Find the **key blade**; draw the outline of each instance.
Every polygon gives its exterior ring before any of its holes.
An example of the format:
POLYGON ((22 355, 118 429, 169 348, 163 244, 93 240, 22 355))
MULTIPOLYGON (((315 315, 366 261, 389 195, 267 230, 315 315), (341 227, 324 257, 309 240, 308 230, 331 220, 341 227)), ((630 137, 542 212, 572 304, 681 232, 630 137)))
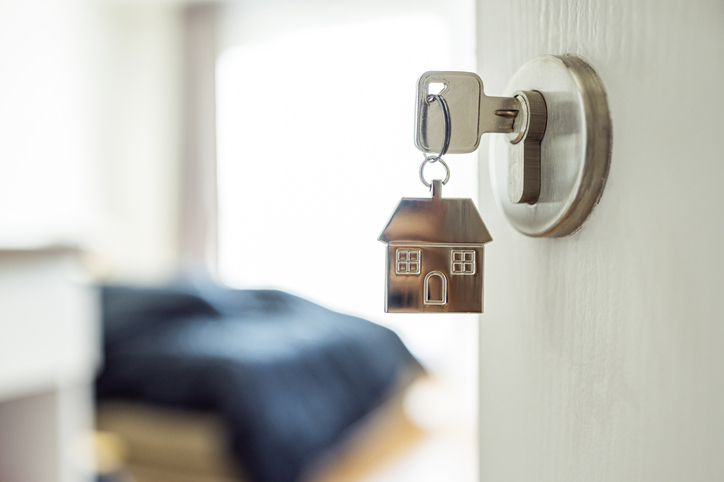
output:
POLYGON ((510 97, 489 97, 482 94, 481 101, 481 107, 479 113, 479 126, 480 134, 489 133, 509 133, 513 131, 513 123, 520 107, 518 101, 514 98, 510 97))

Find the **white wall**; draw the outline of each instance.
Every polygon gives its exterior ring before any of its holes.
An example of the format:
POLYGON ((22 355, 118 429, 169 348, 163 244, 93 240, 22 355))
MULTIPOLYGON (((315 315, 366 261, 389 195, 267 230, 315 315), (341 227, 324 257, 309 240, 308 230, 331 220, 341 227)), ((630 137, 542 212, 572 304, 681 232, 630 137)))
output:
POLYGON ((87 234, 95 214, 92 182, 92 162, 90 102, 86 94, 92 84, 88 69, 88 55, 82 31, 83 11, 77 2, 57 2, 46 0, 29 0, 23 2, 0 0, 0 244, 17 244, 42 237, 66 240, 87 234))
MULTIPOLYGON (((482 317, 480 335, 480 379, 481 479, 485 481, 724 481, 724 348, 724 308, 721 291, 724 286, 724 211, 720 193, 724 170, 720 145, 724 97, 719 93, 724 75, 724 5, 714 1, 678 2, 577 1, 555 2, 524 0, 505 2, 479 0, 478 5, 479 72, 491 94, 499 93, 515 70, 528 59, 545 54, 576 53, 588 59, 600 75, 608 92, 614 132, 611 171, 601 202, 581 231, 565 239, 530 239, 510 228, 491 196, 489 170, 481 168, 481 211, 495 240, 486 251, 486 314, 482 317)), ((487 167, 487 143, 480 148, 482 165, 487 167)))
POLYGON ((141 2, 96 2, 88 4, 89 36, 95 44, 92 62, 97 90, 94 115, 98 130, 97 157, 99 200, 103 213, 102 225, 98 229, 102 236, 94 241, 106 264, 98 267, 100 273, 116 278, 145 281, 161 278, 176 268, 178 245, 178 219, 181 193, 179 187, 182 154, 184 66, 184 21, 183 4, 145 1, 141 2))
POLYGON ((67 0, 0 0, 0 187, 0 244, 42 243, 56 241, 78 243, 101 254, 93 265, 99 275, 145 280, 161 277, 176 267, 179 211, 179 174, 182 149, 184 5, 180 3, 67 0))

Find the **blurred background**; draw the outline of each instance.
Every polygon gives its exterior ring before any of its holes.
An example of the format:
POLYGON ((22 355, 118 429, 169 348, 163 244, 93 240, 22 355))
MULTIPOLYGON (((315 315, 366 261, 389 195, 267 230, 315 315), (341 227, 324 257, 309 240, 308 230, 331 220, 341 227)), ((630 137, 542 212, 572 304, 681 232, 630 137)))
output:
MULTIPOLYGON (((93 379, 107 361, 109 302, 115 294, 99 290, 99 285, 138 290, 163 287, 206 302, 210 299, 198 286, 212 286, 230 297, 240 289, 279 289, 338 312, 360 317, 394 331, 426 372, 389 381, 389 388, 368 407, 363 421, 325 445, 301 477, 311 481, 476 480, 477 460, 477 316, 384 315, 384 245, 376 239, 400 197, 428 196, 417 175, 422 156, 412 144, 416 79, 426 70, 475 70, 475 6, 473 1, 352 0, 196 1, 172 0, 0 0, 0 361, 0 481, 72 481, 101 475, 109 480, 168 481, 262 480, 257 472, 246 473, 228 434, 230 423, 198 401, 174 408, 169 400, 127 405, 93 401, 93 379)), ((477 199, 477 164, 475 154, 456 157, 445 195, 477 199)), ((142 377, 149 365, 134 366, 128 372, 142 377)), ((124 311, 146 304, 124 298, 124 311)), ((143 328, 134 336, 153 345, 143 328)), ((215 318, 227 312, 210 302, 215 318)))
MULTIPOLYGON (((718 0, 673 1, 417 0, 0 0, 0 482, 155 482, 644 481, 724 481, 724 381, 723 377, 724 210, 720 201, 722 98, 718 93, 724 73, 724 5, 718 0), (413 144, 415 80, 427 70, 467 70, 479 73, 489 94, 500 94, 521 65, 539 56, 574 53, 591 63, 605 88, 614 133, 611 162, 602 198, 581 230, 560 239, 522 237, 504 217, 490 172, 472 156, 450 156, 451 179, 443 195, 475 199, 495 242, 486 248, 485 316, 384 316, 384 245, 376 239, 400 198, 428 196, 417 176, 422 157, 413 144)), ((477 153, 485 167, 489 136, 484 135, 477 153)))

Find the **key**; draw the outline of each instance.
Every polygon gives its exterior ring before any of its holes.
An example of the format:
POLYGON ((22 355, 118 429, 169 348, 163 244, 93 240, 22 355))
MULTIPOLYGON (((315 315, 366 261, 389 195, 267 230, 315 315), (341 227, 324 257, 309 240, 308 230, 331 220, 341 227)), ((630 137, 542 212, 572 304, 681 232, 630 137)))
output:
POLYGON ((514 97, 491 97, 485 95, 482 81, 479 76, 471 72, 443 71, 430 71, 423 74, 418 81, 416 107, 415 144, 418 149, 426 153, 439 152, 443 138, 442 114, 439 108, 429 103, 427 95, 438 92, 431 91, 431 86, 442 85, 443 89, 439 93, 445 97, 449 108, 452 134, 448 153, 456 154, 475 152, 484 133, 513 133, 513 122, 521 106, 514 97))

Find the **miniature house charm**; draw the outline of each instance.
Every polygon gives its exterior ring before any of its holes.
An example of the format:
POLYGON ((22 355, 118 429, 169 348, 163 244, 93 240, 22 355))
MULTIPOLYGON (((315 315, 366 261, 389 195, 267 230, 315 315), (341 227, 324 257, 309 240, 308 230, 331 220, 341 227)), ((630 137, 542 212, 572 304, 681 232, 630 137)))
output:
POLYGON ((385 312, 416 312, 483 313, 484 261, 484 245, 493 240, 471 199, 441 198, 442 181, 436 179, 432 184, 432 198, 403 198, 398 205, 378 239, 387 244, 386 293, 385 312))

